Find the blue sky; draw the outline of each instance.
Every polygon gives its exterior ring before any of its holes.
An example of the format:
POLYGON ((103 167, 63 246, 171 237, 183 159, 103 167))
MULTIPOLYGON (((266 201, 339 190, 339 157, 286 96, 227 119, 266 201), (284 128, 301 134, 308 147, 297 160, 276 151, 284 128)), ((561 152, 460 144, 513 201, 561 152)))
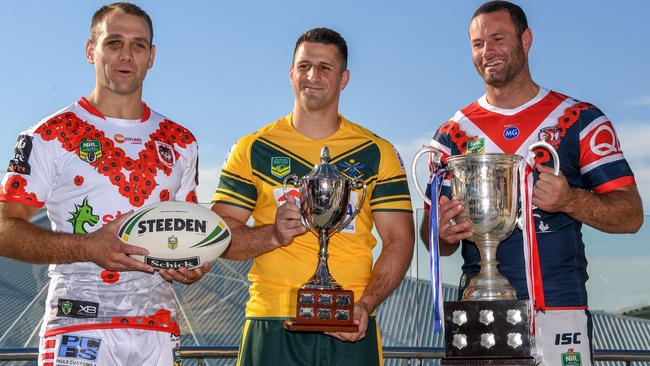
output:
MULTIPOLYGON (((302 32, 315 26, 327 26, 338 30, 349 41, 351 80, 342 96, 341 111, 347 118, 361 123, 394 142, 408 166, 415 151, 429 140, 435 127, 484 92, 482 83, 471 64, 467 27, 472 12, 483 1, 348 1, 308 2, 286 1, 150 1, 135 1, 153 16, 157 59, 145 82, 144 99, 152 108, 189 127, 199 139, 201 157, 200 201, 208 201, 217 181, 219 168, 237 137, 290 112, 293 99, 287 74, 295 41, 302 32)), ((624 152, 634 170, 645 202, 650 200, 650 87, 647 16, 650 11, 650 1, 567 1, 519 1, 527 13, 534 38, 530 61, 533 77, 539 84, 600 106, 615 124, 624 152)), ((92 13, 105 2, 85 0, 41 1, 5 4, 0 12, 0 34, 4 35, 0 50, 0 101, 4 131, 0 136, 0 153, 9 159, 18 133, 45 116, 88 94, 94 83, 93 69, 84 59, 84 48, 92 13)), ((615 299, 627 307, 649 300, 650 284, 637 278, 650 275, 643 259, 650 257, 646 230, 641 235, 620 237, 599 235, 587 245, 591 263, 592 304, 597 308, 612 309, 620 306, 610 299, 614 287, 629 289, 615 299), (628 268, 629 276, 621 276, 615 268, 628 268)), ((451 284, 457 282, 453 274, 446 277, 451 284)))

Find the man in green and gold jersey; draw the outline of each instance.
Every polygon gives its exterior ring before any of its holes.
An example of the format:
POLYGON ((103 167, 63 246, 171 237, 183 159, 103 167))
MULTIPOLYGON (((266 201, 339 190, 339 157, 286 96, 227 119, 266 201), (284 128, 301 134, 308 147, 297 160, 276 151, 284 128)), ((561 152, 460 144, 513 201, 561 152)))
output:
MULTIPOLYGON (((338 112, 339 98, 351 77, 347 67, 347 44, 340 34, 327 28, 316 28, 306 32, 297 41, 289 73, 295 97, 292 113, 238 140, 225 163, 213 201, 213 210, 226 220, 233 233, 231 245, 223 256, 232 259, 255 259, 248 276, 251 283, 246 311, 246 318, 238 365, 378 365, 382 363, 380 338, 374 315, 376 308, 401 281, 411 261, 414 239, 411 204, 405 171, 399 155, 389 142, 361 126, 348 120, 338 112), (312 276, 317 264, 318 240, 301 225, 296 195, 283 195, 283 179, 291 173, 304 177, 319 161, 322 146, 328 146, 332 157, 329 163, 336 164, 342 174, 366 181, 368 197, 352 224, 330 238, 328 264, 333 277, 346 289, 353 290, 355 294, 354 318, 359 328, 359 333, 296 333, 281 328, 283 320, 294 317, 296 306, 296 290, 312 276), (374 266, 372 252, 377 242, 371 231, 374 224, 381 239, 382 251, 374 266), (252 228, 245 225, 252 214, 254 221, 252 228)), ((359 197, 354 191, 350 202, 354 207, 359 197)))

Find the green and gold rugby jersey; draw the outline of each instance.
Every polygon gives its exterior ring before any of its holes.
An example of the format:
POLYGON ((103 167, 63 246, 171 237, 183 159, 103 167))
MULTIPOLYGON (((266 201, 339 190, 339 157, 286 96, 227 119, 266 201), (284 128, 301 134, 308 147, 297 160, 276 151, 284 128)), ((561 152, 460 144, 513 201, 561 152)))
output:
MULTIPOLYGON (((311 172, 314 166, 320 163, 320 152, 323 146, 328 146, 332 157, 329 163, 336 164, 341 173, 349 177, 363 179, 367 185, 366 201, 357 217, 343 231, 332 236, 329 245, 329 267, 334 279, 345 288, 355 291, 355 298, 359 299, 371 276, 373 259, 372 250, 377 242, 371 232, 373 225, 372 212, 397 212, 412 213, 411 204, 405 171, 399 155, 389 142, 375 135, 370 131, 339 116, 342 122, 338 131, 329 137, 318 140, 311 139, 297 132, 293 126, 290 114, 239 140, 233 148, 222 170, 219 185, 212 201, 232 205, 251 211, 255 226, 274 224, 277 207, 285 202, 282 183, 285 177, 291 174, 301 177, 311 172)), ((247 317, 282 318, 295 316, 296 300, 296 290, 313 275, 317 264, 318 240, 314 234, 309 232, 295 238, 291 244, 256 257, 248 275, 251 285, 249 291, 250 297, 246 309, 247 317)), ((351 193, 351 207, 356 207, 361 191, 351 193)), ((288 193, 299 199, 298 190, 292 190, 288 193)))

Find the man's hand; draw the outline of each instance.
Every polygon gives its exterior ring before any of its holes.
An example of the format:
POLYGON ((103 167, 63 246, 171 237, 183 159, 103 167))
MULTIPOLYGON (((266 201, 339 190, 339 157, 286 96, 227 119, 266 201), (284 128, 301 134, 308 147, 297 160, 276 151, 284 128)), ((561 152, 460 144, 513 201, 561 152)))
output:
POLYGON ((338 339, 342 341, 354 342, 365 338, 368 324, 369 311, 368 307, 364 302, 359 301, 354 303, 354 324, 358 325, 359 329, 357 333, 343 332, 325 332, 325 334, 329 335, 338 339))
POLYGON ((124 214, 93 233, 87 234, 85 238, 86 242, 81 248, 86 251, 85 256, 89 260, 106 269, 117 271, 123 271, 136 270, 153 273, 154 269, 153 267, 130 257, 129 255, 148 255, 148 250, 144 248, 124 243, 118 238, 118 230, 120 225, 130 214, 124 214))
POLYGON ((201 279, 206 273, 210 272, 211 268, 210 262, 204 262, 201 267, 198 267, 193 269, 189 269, 185 267, 181 267, 178 269, 171 269, 161 270, 160 274, 163 278, 169 282, 175 281, 181 283, 185 285, 189 285, 201 279))
POLYGON ((439 237, 444 243, 442 244, 457 244, 460 240, 470 238, 473 234, 470 230, 472 222, 467 219, 463 222, 457 223, 452 219, 465 210, 464 207, 459 200, 455 199, 451 200, 442 194, 439 200, 439 237))
POLYGON ((547 212, 567 212, 571 211, 568 209, 573 201, 573 192, 566 178, 561 171, 556 177, 553 173, 553 168, 539 164, 535 167, 540 173, 537 181, 534 186, 532 204, 547 212))
POLYGON ((285 195, 287 201, 276 210, 275 223, 273 230, 274 239, 283 246, 290 245, 296 236, 302 235, 308 230, 301 224, 301 215, 299 207, 296 205, 295 198, 289 195, 285 195))

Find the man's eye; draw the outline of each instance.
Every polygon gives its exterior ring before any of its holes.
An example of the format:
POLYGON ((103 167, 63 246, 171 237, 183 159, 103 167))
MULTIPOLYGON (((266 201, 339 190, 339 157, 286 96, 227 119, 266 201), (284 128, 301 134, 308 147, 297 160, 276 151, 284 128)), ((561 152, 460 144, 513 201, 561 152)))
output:
POLYGON ((112 40, 107 43, 110 47, 117 47, 121 45, 121 41, 117 40, 112 40))

